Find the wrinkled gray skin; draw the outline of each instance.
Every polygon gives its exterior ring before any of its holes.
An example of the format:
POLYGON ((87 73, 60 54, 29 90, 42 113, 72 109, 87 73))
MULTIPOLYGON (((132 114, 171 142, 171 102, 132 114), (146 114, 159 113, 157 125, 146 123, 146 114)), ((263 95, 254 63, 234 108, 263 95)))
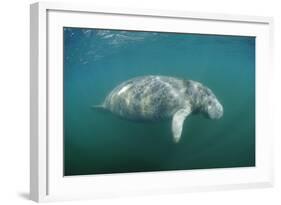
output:
POLYGON ((202 113, 210 119, 218 119, 222 117, 223 113, 223 107, 210 89, 195 81, 180 79, 174 77, 160 76, 145 76, 141 77, 137 77, 122 83, 112 90, 105 100, 103 104, 98 106, 92 106, 98 108, 102 108, 108 110, 114 114, 125 119, 139 121, 155 121, 172 118, 172 129, 174 142, 179 142, 182 131, 183 123, 187 116, 193 113, 202 113))

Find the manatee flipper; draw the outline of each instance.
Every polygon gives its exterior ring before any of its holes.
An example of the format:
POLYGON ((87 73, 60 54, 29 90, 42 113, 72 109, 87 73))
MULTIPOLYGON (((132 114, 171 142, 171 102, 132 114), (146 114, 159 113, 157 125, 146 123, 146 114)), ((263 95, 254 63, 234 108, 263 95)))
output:
POLYGON ((173 139, 175 143, 178 143, 181 137, 182 130, 184 121, 189 114, 191 113, 191 108, 189 107, 187 107, 179 110, 173 115, 172 124, 173 139))

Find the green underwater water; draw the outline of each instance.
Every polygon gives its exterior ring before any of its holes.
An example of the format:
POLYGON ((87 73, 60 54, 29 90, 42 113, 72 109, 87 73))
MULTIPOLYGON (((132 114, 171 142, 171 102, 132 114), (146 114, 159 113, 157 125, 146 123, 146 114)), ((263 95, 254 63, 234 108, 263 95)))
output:
POLYGON ((255 166, 255 37, 165 33, 74 28, 64 28, 64 108, 63 112, 64 120, 64 176, 78 175, 178 170, 242 167, 255 166), (185 120, 181 141, 177 145, 172 140, 171 124, 170 120, 161 122, 147 123, 133 122, 121 119, 108 112, 92 109, 91 106, 101 104, 109 92, 120 83, 134 77, 145 75, 166 75, 198 81, 211 89, 224 107, 224 116, 218 120, 210 120, 201 115, 191 115, 185 120))

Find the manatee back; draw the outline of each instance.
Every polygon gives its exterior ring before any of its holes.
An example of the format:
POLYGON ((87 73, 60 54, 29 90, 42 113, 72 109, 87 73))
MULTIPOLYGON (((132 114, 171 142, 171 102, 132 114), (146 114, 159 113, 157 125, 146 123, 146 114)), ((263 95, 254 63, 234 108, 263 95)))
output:
POLYGON ((105 101, 104 106, 112 112, 118 115, 127 119, 136 120, 155 120, 164 119, 172 116, 181 105, 182 103, 182 98, 184 97, 180 91, 183 87, 183 82, 175 78, 170 77, 154 76, 145 76, 132 79, 121 84, 112 90, 110 94, 106 97, 105 101))

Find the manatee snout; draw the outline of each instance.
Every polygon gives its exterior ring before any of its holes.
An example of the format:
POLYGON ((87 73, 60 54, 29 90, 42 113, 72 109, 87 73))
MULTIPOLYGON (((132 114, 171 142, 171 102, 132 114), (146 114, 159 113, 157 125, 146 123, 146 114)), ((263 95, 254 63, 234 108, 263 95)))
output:
POLYGON ((217 99, 212 102, 212 103, 207 105, 207 114, 210 119, 220 119, 223 115, 223 107, 220 102, 217 99))

